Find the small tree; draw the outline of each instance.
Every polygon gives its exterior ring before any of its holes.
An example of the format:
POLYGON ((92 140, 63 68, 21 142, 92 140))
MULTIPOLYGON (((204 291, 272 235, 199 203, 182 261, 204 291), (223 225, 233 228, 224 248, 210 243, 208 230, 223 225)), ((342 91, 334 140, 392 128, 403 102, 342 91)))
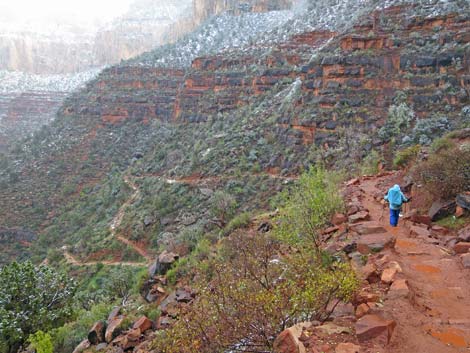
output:
POLYGON ((324 227, 335 212, 341 210, 343 206, 343 202, 339 190, 340 175, 326 171, 322 168, 317 168, 312 168, 306 173, 301 176, 297 185, 281 194, 281 203, 282 205, 278 219, 278 224, 275 229, 276 233, 281 239, 295 245, 298 241, 312 240, 316 248, 320 248, 321 240, 318 235, 320 229, 324 227))
POLYGON ((293 254, 281 258, 279 241, 268 236, 259 235, 252 237, 239 233, 234 235, 223 244, 220 258, 210 260, 208 271, 198 271, 198 296, 193 304, 182 311, 180 318, 173 328, 164 333, 160 332, 154 343, 154 349, 159 353, 171 353, 176 346, 181 353, 205 352, 214 353, 231 351, 244 352, 270 352, 275 338, 282 330, 304 320, 326 320, 331 313, 327 308, 336 304, 341 300, 350 300, 357 286, 357 281, 349 265, 341 263, 324 263, 318 253, 307 247, 293 254))
POLYGON ((216 222, 219 227, 222 228, 227 224, 234 215, 237 205, 235 198, 231 195, 225 192, 221 191, 216 191, 212 197, 212 201, 210 210, 212 215, 216 218, 216 222))
POLYGON ((72 299, 76 288, 75 283, 64 275, 47 266, 36 267, 31 262, 19 263, 15 262, 0 269, 0 342, 4 346, 0 346, 3 351, 9 353, 17 351, 30 335, 40 329, 46 331, 64 324, 72 313, 72 299))

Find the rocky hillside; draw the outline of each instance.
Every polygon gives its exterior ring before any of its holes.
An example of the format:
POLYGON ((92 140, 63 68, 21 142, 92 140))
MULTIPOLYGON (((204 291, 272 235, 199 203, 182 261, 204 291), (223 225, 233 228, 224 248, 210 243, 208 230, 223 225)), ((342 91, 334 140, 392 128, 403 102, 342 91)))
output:
POLYGON ((320 160, 350 169, 367 156, 381 150, 386 143, 389 111, 392 105, 411 113, 407 138, 397 143, 410 143, 435 134, 435 124, 444 122, 443 129, 453 129, 465 123, 465 108, 469 103, 469 19, 466 11, 455 12, 459 6, 468 6, 467 2, 452 1, 395 6, 382 9, 373 1, 360 4, 326 1, 297 16, 281 12, 217 16, 182 40, 105 70, 83 90, 67 99, 55 123, 30 140, 10 159, 3 160, 0 199, 3 205, 0 218, 6 227, 22 227, 42 235, 34 244, 34 252, 42 257, 50 245, 69 244, 74 255, 83 259, 138 260, 142 257, 129 243, 123 243, 115 234, 156 251, 164 245, 215 226, 224 226, 225 220, 211 213, 211 204, 223 196, 236 202, 240 211, 265 207, 270 195, 287 183, 305 167, 320 160), (109 226, 122 209, 117 234, 109 226), (134 196, 129 179, 141 192, 134 196), (355 21, 344 21, 347 15, 355 21))

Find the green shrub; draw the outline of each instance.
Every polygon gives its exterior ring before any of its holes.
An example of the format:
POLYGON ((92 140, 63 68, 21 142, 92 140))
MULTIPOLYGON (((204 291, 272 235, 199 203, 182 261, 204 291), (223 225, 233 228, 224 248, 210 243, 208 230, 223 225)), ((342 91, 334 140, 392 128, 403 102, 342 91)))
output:
POLYGON ((277 224, 275 228, 275 232, 280 239, 292 244, 307 240, 313 241, 317 248, 320 246, 320 240, 317 233, 326 225, 333 214, 343 209, 343 201, 339 191, 339 184, 342 176, 333 172, 328 172, 324 169, 320 167, 312 167, 309 171, 303 174, 296 185, 289 190, 284 191, 280 197, 281 206, 277 224))
POLYGON ((35 349, 36 353, 53 353, 53 347, 52 340, 50 334, 46 333, 42 331, 37 331, 36 333, 29 336, 28 341, 34 349, 35 349))
POLYGON ((0 269, 0 342, 7 348, 7 352, 14 352, 25 342, 28 337, 39 329, 48 330, 61 325, 72 316, 72 301, 76 288, 75 283, 64 275, 47 266, 34 266, 31 262, 19 263, 15 262, 0 269))
POLYGON ((180 313, 181 319, 169 331, 160 331, 153 344, 153 348, 160 353, 174 352, 174 346, 178 347, 180 353, 237 351, 252 352, 272 352, 273 339, 284 329, 297 323, 308 320, 326 320, 330 314, 327 308, 342 300, 350 301, 358 286, 358 282, 349 264, 327 261, 313 249, 307 246, 296 253, 280 258, 280 241, 268 236, 262 235, 253 237, 237 233, 225 240, 219 257, 210 261, 211 272, 198 271, 198 295, 195 302, 180 313))
POLYGON ((404 102, 392 105, 389 109, 387 119, 383 127, 379 131, 379 135, 382 140, 386 142, 390 141, 392 139, 397 138, 397 141, 401 141, 410 127, 415 118, 415 114, 412 108, 411 108, 404 102))
POLYGON ((470 153, 462 146, 456 146, 441 150, 437 153, 431 154, 427 160, 420 163, 413 169, 413 178, 423 185, 426 192, 438 199, 448 200, 453 198, 458 194, 464 191, 470 191, 470 153))
POLYGON ((100 320, 105 320, 108 316, 113 307, 113 304, 103 303, 95 305, 89 310, 80 310, 76 315, 76 321, 68 323, 61 327, 50 332, 54 346, 54 353, 71 353, 79 343, 86 337, 89 330, 93 325, 96 322, 100 320))
POLYGON ((421 146, 419 145, 416 145, 409 147, 397 152, 393 162, 394 167, 399 168, 404 168, 408 167, 411 163, 416 161, 418 155, 421 150, 421 146))
POLYGON ((244 228, 249 225, 249 224, 251 220, 251 214, 247 212, 238 215, 231 220, 223 230, 222 233, 223 236, 226 236, 233 232, 233 231, 237 229, 244 228))
POLYGON ((361 174, 366 175, 373 175, 378 173, 379 171, 379 166, 383 159, 377 151, 373 150, 363 159, 363 160, 361 164, 360 169, 361 174))
POLYGON ((454 143, 446 136, 444 136, 433 141, 433 142, 430 147, 430 152, 434 154, 434 153, 438 153, 444 150, 448 150, 454 146, 454 143))

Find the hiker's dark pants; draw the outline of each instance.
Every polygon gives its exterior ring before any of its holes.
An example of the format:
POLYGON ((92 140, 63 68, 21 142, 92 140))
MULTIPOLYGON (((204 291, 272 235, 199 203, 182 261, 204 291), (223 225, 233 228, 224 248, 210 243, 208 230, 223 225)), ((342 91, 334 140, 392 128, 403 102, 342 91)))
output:
POLYGON ((399 218, 400 211, 399 209, 397 210, 390 209, 390 225, 394 227, 397 227, 399 218))

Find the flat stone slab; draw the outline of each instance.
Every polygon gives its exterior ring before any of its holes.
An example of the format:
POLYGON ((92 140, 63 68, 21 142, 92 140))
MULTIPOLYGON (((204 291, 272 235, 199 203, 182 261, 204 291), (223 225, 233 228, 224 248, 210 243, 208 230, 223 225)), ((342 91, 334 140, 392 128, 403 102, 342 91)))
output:
POLYGON ((362 235, 373 234, 386 233, 387 231, 381 223, 373 221, 369 222, 363 222, 354 224, 350 226, 350 229, 362 235))
POLYGON ((392 336, 394 330, 396 326, 396 322, 392 320, 387 320, 377 315, 366 315, 358 320, 356 324, 356 336, 360 342, 364 342, 378 337, 385 334, 387 343, 389 342, 392 336))
POLYGON ((369 212, 365 211, 361 211, 349 216, 348 220, 350 224, 351 223, 356 223, 366 221, 368 221, 370 218, 369 212))
POLYGON ((460 242, 455 245, 453 250, 458 254, 464 254, 469 252, 470 248, 470 242, 460 242))
POLYGON ((380 234, 369 234, 361 236, 359 240, 357 240, 357 250, 362 254, 367 254, 379 252, 386 248, 393 248, 395 242, 395 238, 393 235, 386 233, 382 233, 380 234))
POLYGON ((410 227, 410 234, 412 235, 424 237, 429 237, 431 236, 431 232, 427 229, 427 225, 426 227, 420 226, 416 226, 416 225, 410 227))

